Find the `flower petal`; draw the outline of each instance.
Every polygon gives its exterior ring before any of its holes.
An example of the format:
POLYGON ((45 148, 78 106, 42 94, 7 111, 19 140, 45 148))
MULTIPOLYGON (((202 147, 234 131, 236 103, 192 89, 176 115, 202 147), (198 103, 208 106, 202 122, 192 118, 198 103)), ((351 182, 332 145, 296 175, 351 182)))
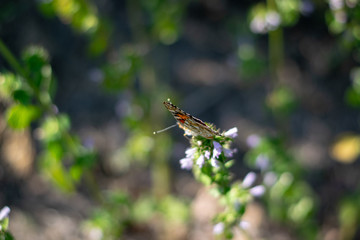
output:
POLYGON ((199 155, 201 156, 197 159, 196 163, 201 169, 205 163, 205 160, 204 155, 199 155))
POLYGON ((217 141, 213 141, 214 148, 213 153, 213 158, 218 158, 220 155, 222 151, 222 146, 217 141))
POLYGON ((244 178, 242 184, 241 184, 243 188, 248 188, 255 182, 256 178, 256 173, 252 172, 249 172, 244 178))
POLYGON ((211 152, 207 150, 206 150, 204 154, 204 156, 208 159, 210 159, 211 152))
POLYGON ((223 222, 219 222, 221 223, 217 223, 213 228, 213 234, 218 235, 222 234, 224 230, 225 226, 223 222))
POLYGON ((211 158, 210 163, 213 167, 218 168, 219 168, 220 165, 219 164, 220 162, 214 158, 211 158))
POLYGON ((6 218, 7 218, 11 210, 10 209, 8 206, 6 206, 2 208, 0 212, 0 221, 1 221, 6 218))
POLYGON ((185 153, 187 158, 193 158, 195 153, 196 153, 197 149, 195 148, 190 148, 186 150, 185 153))
POLYGON ((259 186, 256 186, 250 189, 250 194, 255 197, 259 197, 263 195, 265 192, 265 187, 261 185, 257 185, 259 186))
POLYGON ((261 139, 258 135, 254 134, 252 134, 248 136, 246 140, 247 145, 251 148, 254 148, 258 146, 261 140, 261 139))
POLYGON ((234 127, 230 129, 224 133, 224 136, 232 138, 234 138, 238 136, 238 131, 237 127, 234 127))
POLYGON ((258 168, 263 171, 267 169, 269 166, 269 159, 266 155, 262 154, 261 154, 256 158, 255 163, 258 168))
POLYGON ((184 169, 188 170, 192 169, 193 163, 193 162, 192 158, 184 158, 179 161, 182 169, 184 169))

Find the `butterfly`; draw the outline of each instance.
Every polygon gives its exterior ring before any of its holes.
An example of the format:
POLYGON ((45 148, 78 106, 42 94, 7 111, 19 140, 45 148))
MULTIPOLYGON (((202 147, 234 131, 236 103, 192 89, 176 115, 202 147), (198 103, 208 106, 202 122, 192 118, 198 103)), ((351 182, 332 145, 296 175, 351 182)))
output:
POLYGON ((189 114, 179 108, 168 101, 164 101, 163 103, 165 106, 167 108, 177 121, 178 126, 184 130, 185 131, 185 135, 197 136, 201 136, 205 138, 211 139, 215 136, 219 136, 220 135, 218 131, 214 130, 201 120, 189 114))

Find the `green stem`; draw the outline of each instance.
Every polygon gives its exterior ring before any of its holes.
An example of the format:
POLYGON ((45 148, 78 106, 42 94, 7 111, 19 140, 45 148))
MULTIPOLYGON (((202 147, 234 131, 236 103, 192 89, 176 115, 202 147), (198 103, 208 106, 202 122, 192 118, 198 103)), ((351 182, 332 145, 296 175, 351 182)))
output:
MULTIPOLYGON (((278 70, 282 69, 284 56, 283 43, 283 32, 281 27, 280 27, 275 30, 269 32, 269 68, 271 76, 272 82, 277 85, 278 79, 278 70)), ((269 10, 276 11, 277 11, 277 8, 275 0, 267 0, 267 5, 269 10)))
POLYGON ((283 32, 281 28, 276 29, 276 30, 269 32, 269 67, 271 76, 273 83, 277 84, 278 80, 278 71, 282 68, 283 64, 283 32))
POLYGON ((13 69, 19 73, 25 78, 27 78, 27 74, 26 73, 17 60, 7 47, 0 38, 0 53, 4 58, 10 65, 13 69))

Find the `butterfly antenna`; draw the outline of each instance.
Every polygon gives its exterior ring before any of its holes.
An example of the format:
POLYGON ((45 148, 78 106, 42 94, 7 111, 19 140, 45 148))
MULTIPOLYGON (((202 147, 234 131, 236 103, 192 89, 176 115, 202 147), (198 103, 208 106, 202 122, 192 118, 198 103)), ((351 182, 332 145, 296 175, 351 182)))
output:
POLYGON ((154 132, 153 133, 153 134, 157 134, 165 131, 172 128, 177 126, 177 124, 173 124, 175 125, 172 125, 164 129, 154 132))

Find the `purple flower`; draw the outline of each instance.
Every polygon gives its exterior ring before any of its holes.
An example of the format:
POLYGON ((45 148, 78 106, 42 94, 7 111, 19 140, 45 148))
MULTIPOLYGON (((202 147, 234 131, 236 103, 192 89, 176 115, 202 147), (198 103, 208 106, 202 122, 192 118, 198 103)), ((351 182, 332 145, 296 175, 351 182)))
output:
POLYGON ((213 228, 213 234, 218 235, 222 234, 224 230, 225 226, 223 222, 219 222, 221 223, 217 223, 213 228))
POLYGON ((204 155, 199 155, 201 156, 197 159, 196 163, 201 169, 205 163, 205 160, 204 155))
POLYGON ((242 184, 241 184, 243 188, 248 188, 255 182, 257 175, 256 177, 256 173, 252 172, 249 172, 244 178, 242 184))
POLYGON ((255 197, 259 197, 263 195, 265 192, 265 187, 261 185, 257 185, 259 186, 256 186, 250 189, 250 194, 255 197))
POLYGON ((269 159, 266 155, 262 154, 261 154, 256 158, 255 163, 258 168, 263 171, 267 169, 269 166, 269 159))
POLYGON ((222 151, 222 146, 220 145, 221 144, 215 141, 213 141, 214 148, 213 153, 213 158, 218 158, 220 155, 222 151))
POLYGON ((104 79, 104 74, 100 69, 96 68, 89 70, 88 76, 89 80, 96 83, 101 83, 104 79))
POLYGON ((276 182, 277 178, 276 174, 273 172, 267 172, 264 176, 264 177, 263 181, 266 186, 271 186, 276 182))
POLYGON ((230 129, 224 133, 224 136, 232 138, 234 138, 238 136, 238 131, 237 127, 234 127, 230 129))
POLYGON ((196 153, 197 149, 195 148, 190 148, 186 150, 185 153, 187 158, 194 158, 194 154, 196 153))
POLYGON ((225 149, 224 147, 224 154, 225 156, 230 158, 234 156, 232 155, 237 152, 237 149, 225 149))
POLYGON ((10 209, 8 206, 3 207, 0 211, 0 221, 1 221, 6 218, 7 218, 11 210, 10 209))
POLYGON ((312 0, 303 0, 300 8, 300 12, 304 15, 306 16, 310 14, 314 11, 314 4, 310 1, 312 0))
POLYGON ((179 161, 182 169, 184 169, 188 170, 192 169, 193 163, 193 159, 191 158, 184 158, 179 161))
POLYGON ((246 140, 247 145, 251 148, 254 148, 258 146, 261 140, 261 139, 258 135, 254 134, 252 134, 248 136, 246 140))
POLYGON ((94 140, 94 139, 90 137, 88 137, 84 139, 83 142, 84 147, 88 149, 93 150, 94 148, 94 143, 95 145, 94 140))
POLYGON ((207 150, 206 150, 204 154, 204 156, 208 159, 210 159, 211 152, 207 150))
POLYGON ((210 163, 213 167, 218 168, 219 168, 219 161, 214 158, 211 158, 210 163))

